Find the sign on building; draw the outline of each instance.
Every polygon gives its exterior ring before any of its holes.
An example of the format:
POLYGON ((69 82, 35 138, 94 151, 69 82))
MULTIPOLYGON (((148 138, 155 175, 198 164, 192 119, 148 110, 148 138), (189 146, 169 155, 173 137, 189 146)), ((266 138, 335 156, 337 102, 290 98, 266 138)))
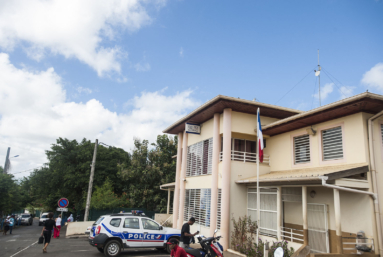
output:
POLYGON ((200 134, 201 132, 201 126, 197 124, 186 123, 185 126, 186 133, 196 134, 200 134))

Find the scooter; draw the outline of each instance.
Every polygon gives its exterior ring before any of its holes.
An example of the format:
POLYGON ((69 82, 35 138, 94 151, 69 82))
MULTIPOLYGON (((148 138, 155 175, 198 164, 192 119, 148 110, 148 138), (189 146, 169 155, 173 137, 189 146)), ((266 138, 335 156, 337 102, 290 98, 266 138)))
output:
POLYGON ((202 235, 198 236, 197 238, 202 248, 198 249, 185 249, 186 252, 188 257, 223 257, 223 248, 219 242, 218 242, 222 236, 214 237, 217 231, 217 228, 214 233, 213 237, 209 237, 207 238, 202 235))

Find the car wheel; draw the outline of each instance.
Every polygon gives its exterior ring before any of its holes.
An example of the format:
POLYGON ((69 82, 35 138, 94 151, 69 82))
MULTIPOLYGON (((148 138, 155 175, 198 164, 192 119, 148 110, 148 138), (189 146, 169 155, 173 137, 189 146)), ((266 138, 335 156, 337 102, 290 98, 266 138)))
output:
POLYGON ((104 253, 104 248, 98 248, 97 246, 97 250, 101 253, 104 253))
POLYGON ((171 253, 170 245, 166 245, 166 250, 168 254, 172 254, 171 253))
POLYGON ((120 243, 116 240, 112 240, 108 242, 107 243, 104 248, 104 252, 105 256, 110 257, 115 257, 120 255, 121 251, 121 247, 120 243))

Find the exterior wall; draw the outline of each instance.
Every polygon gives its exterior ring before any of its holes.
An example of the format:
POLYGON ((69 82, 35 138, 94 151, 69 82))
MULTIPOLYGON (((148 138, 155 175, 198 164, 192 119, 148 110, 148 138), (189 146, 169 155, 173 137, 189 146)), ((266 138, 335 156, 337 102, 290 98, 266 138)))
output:
POLYGON ((213 137, 213 131, 214 119, 211 119, 201 124, 201 131, 200 135, 192 134, 188 134, 188 146, 192 145, 199 142, 213 137))
MULTIPOLYGON (((233 111, 232 114, 232 132, 236 132, 245 134, 256 135, 256 132, 253 130, 256 129, 257 123, 257 115, 242 113, 233 111)), ((261 124, 264 126, 279 120, 279 119, 262 116, 261 117, 261 124)))
POLYGON ((310 150, 311 156, 311 164, 306 164, 294 165, 293 154, 293 137, 306 132, 306 128, 292 131, 271 137, 267 139, 267 149, 271 159, 277 161, 270 161, 270 167, 271 171, 279 171, 288 170, 296 168, 311 167, 309 168, 331 165, 341 164, 368 163, 368 158, 367 137, 365 133, 365 122, 363 112, 355 114, 315 125, 313 128, 317 131, 316 135, 310 135, 310 142, 311 146, 310 150), (342 125, 344 158, 339 161, 321 161, 321 143, 320 130, 335 125, 342 125))

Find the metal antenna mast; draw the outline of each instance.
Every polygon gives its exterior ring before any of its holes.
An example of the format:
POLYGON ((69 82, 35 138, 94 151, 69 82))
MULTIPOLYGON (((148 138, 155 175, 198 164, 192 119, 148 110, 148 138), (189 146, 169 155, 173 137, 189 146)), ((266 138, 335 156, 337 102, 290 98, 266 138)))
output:
POLYGON ((318 76, 319 88, 319 103, 321 107, 321 102, 320 87, 320 74, 321 68, 319 60, 319 48, 318 50, 318 70, 314 70, 315 72, 315 76, 318 76))

